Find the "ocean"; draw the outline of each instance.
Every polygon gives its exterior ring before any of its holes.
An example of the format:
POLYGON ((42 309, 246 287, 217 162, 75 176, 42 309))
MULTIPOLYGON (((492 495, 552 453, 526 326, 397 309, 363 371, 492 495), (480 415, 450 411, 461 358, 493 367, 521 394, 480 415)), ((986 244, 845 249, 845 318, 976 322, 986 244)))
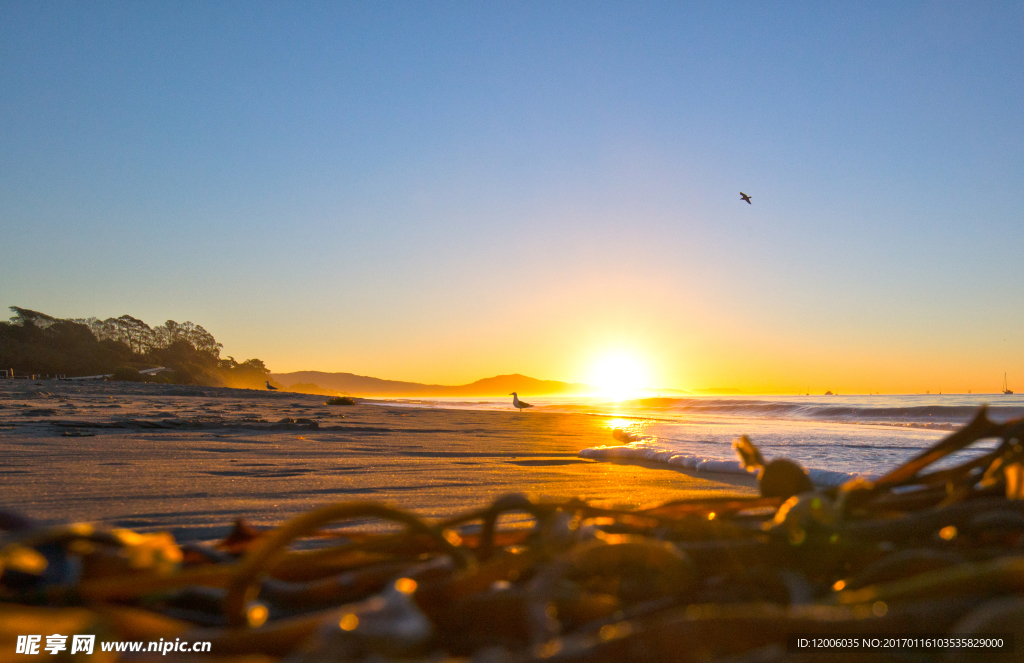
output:
MULTIPOLYGON (((759 396, 694 396, 678 398, 648 398, 618 401, 582 397, 534 398, 521 396, 535 406, 521 416, 547 411, 575 411, 606 419, 608 440, 580 450, 580 457, 595 459, 632 458, 685 467, 697 471, 744 473, 732 449, 732 439, 746 434, 768 460, 785 457, 804 466, 817 486, 836 486, 856 476, 878 477, 908 460, 969 421, 983 405, 988 405, 988 418, 999 422, 1024 416, 1024 396, 995 394, 949 395, 917 395, 759 396), (615 428, 630 434, 628 445, 612 437, 615 428)), ((435 399, 388 401, 390 405, 480 409, 511 409, 511 399, 435 399)), ((958 463, 994 447, 998 440, 983 440, 944 460, 940 467, 958 463)))

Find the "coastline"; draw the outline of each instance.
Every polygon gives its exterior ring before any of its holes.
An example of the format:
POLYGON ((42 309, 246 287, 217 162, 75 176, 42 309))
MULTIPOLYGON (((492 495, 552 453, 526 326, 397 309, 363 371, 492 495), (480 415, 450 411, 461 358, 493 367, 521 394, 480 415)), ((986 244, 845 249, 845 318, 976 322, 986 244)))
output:
POLYGON ((443 518, 484 505, 505 494, 521 491, 541 499, 564 500, 578 497, 602 506, 640 507, 688 497, 756 494, 756 481, 750 476, 700 472, 639 460, 596 461, 577 457, 582 449, 612 441, 607 419, 578 413, 427 409, 371 404, 327 407, 322 396, 237 389, 108 382, 0 382, 0 451, 7 460, 0 508, 49 524, 90 521, 145 531, 168 530, 181 540, 223 537, 237 517, 258 525, 272 525, 321 505, 348 500, 372 500, 391 504, 428 518, 443 518))

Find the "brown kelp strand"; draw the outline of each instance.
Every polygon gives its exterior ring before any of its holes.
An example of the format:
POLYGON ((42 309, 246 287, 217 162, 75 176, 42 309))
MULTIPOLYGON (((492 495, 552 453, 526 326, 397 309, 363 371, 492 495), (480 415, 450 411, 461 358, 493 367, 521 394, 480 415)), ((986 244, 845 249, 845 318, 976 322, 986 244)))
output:
MULTIPOLYGON (((972 422, 876 481, 857 479, 837 488, 815 490, 803 469, 790 461, 766 463, 754 443, 744 437, 735 443, 742 461, 759 476, 761 496, 685 499, 637 510, 602 507, 581 500, 539 501, 517 493, 447 520, 431 522, 394 505, 348 501, 316 509, 272 529, 256 529, 239 521, 229 536, 214 544, 178 544, 172 536, 77 524, 44 528, 14 514, 3 514, 0 542, 0 645, 32 633, 89 633, 105 641, 210 642, 209 658, 252 656, 296 662, 343 661, 751 661, 826 660, 825 652, 794 653, 786 647, 789 633, 865 638, 899 634, 1004 635, 1024 649, 1024 421, 990 422, 983 408, 972 422), (961 465, 933 468, 951 454, 993 437, 999 445, 961 465), (388 531, 333 527, 369 519, 392 525, 388 531), (529 527, 506 528, 499 525, 507 514, 529 517, 529 527)), ((933 660, 939 653, 831 652, 829 661, 933 660)), ((947 660, 985 660, 978 652, 943 652, 947 660)), ((185 659, 196 655, 169 651, 160 658, 185 659)), ((104 661, 136 655, 103 651, 104 661)))

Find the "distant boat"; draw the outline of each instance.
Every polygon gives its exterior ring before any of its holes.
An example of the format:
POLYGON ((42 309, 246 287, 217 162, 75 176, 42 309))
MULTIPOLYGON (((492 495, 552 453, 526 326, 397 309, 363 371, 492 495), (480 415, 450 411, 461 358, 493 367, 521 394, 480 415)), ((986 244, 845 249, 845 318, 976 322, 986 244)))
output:
POLYGON ((1013 391, 1008 389, 1007 382, 1007 377, 1006 373, 1004 373, 1004 377, 1003 394, 1006 395, 1012 395, 1013 391))

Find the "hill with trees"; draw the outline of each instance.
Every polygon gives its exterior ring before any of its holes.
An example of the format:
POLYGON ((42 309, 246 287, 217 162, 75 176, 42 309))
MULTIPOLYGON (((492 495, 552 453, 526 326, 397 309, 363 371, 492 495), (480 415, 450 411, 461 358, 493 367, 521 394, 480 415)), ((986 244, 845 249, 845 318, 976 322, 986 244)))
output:
POLYGON ((12 369, 18 374, 38 374, 65 375, 69 377, 112 374, 121 379, 144 379, 149 381, 243 388, 262 388, 270 371, 260 359, 252 359, 238 363, 233 357, 221 358, 220 353, 223 346, 203 327, 188 321, 181 323, 170 320, 155 327, 129 315, 113 318, 61 319, 33 310, 12 306, 15 315, 7 322, 0 322, 0 368, 12 369), (137 371, 161 366, 172 370, 155 376, 141 376, 137 371))

